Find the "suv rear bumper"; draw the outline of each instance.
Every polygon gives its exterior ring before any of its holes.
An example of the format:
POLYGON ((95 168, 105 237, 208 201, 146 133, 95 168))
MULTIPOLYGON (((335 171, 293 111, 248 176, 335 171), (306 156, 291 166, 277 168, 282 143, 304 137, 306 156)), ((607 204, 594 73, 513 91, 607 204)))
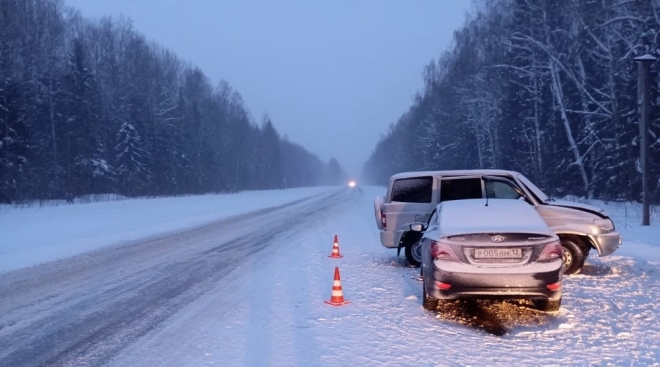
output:
POLYGON ((403 231, 394 231, 380 230, 380 237, 381 243, 384 247, 389 248, 397 248, 402 236, 403 231))

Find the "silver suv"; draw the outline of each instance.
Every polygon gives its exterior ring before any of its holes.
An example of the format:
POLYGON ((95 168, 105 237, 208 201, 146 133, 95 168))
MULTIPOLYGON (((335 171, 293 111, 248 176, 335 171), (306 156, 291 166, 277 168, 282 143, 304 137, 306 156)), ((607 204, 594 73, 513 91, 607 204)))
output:
POLYGON ((382 245, 388 248, 398 248, 397 256, 404 248, 406 258, 411 265, 419 266, 421 261, 421 250, 419 244, 422 234, 410 230, 410 225, 414 223, 427 222, 438 203, 451 200, 483 198, 498 198, 522 200, 533 206, 546 223, 560 238, 563 250, 564 274, 574 274, 580 271, 591 249, 595 248, 600 256, 606 256, 614 252, 621 244, 621 236, 615 229, 614 223, 602 209, 583 204, 550 198, 523 175, 515 171, 497 170, 456 170, 454 171, 430 171, 399 173, 390 178, 386 196, 376 197, 374 203, 375 214, 382 245))

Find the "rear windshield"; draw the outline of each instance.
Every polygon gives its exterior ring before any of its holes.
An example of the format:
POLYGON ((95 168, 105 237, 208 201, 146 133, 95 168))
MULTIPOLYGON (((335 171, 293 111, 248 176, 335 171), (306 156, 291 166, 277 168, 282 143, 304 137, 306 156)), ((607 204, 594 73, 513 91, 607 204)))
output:
POLYGON ((433 180, 432 177, 417 177, 413 178, 395 180, 392 187, 391 201, 418 203, 430 203, 432 199, 432 184, 433 180))

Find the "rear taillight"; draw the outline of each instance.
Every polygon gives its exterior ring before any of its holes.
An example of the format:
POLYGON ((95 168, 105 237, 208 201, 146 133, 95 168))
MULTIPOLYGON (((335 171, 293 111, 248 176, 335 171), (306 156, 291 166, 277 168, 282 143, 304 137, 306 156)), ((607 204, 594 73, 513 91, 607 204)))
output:
POLYGON ((548 287, 546 288, 552 291, 556 291, 561 289, 561 282, 557 282, 555 283, 549 284, 545 287, 548 287))
POLYGON ((438 289, 443 290, 449 290, 452 286, 451 284, 437 281, 436 280, 435 284, 438 289))
POLYGON ((387 214, 381 213, 381 219, 382 227, 385 228, 387 227, 386 215, 387 214))
POLYGON ((562 249, 561 244, 557 241, 558 242, 553 242, 546 245, 539 256, 538 261, 542 262, 551 261, 558 259, 561 259, 562 255, 562 249))
POLYGON ((447 244, 440 242, 432 241, 430 245, 430 253, 432 257, 436 260, 442 260, 460 262, 460 260, 455 253, 451 247, 447 244))

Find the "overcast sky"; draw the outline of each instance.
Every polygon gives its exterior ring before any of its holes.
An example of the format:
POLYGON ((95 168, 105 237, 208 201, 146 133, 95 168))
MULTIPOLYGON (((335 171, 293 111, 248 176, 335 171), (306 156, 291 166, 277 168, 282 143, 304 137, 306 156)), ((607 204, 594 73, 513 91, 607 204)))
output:
POLYGON ((125 16, 132 19, 135 29, 157 43, 174 51, 180 58, 201 68, 214 86, 224 78, 242 95, 246 106, 258 124, 267 112, 278 131, 326 161, 333 157, 352 175, 357 177, 380 137, 409 107, 415 94, 423 85, 421 75, 424 67, 449 47, 454 31, 462 25, 471 0, 366 0, 281 0, 64 0, 67 4, 80 10, 84 17, 97 18, 104 15, 125 16))

